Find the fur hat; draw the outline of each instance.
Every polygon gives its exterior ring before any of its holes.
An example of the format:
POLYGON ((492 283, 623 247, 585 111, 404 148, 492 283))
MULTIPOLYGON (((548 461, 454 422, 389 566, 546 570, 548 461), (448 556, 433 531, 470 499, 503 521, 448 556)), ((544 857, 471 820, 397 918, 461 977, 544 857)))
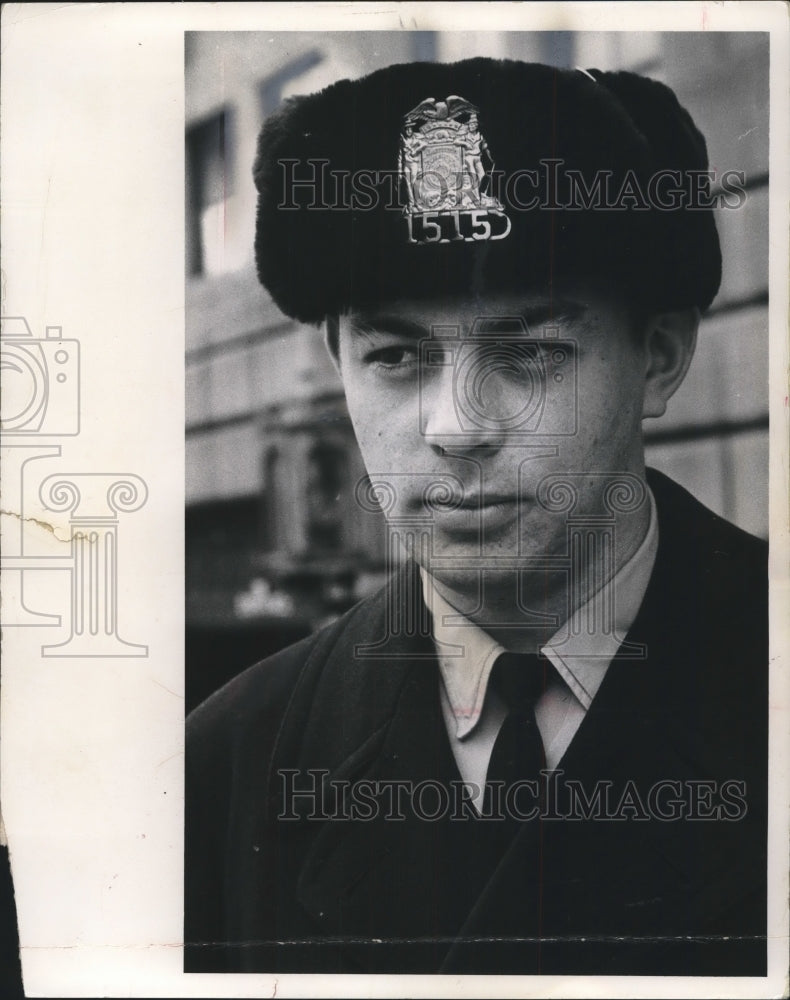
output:
POLYGON ((356 81, 342 80, 315 94, 291 99, 263 125, 253 174, 258 193, 255 250, 259 278, 286 315, 314 324, 353 307, 407 298, 558 288, 565 283, 593 282, 644 308, 708 307, 719 287, 722 259, 711 205, 705 140, 668 86, 631 73, 564 70, 537 64, 476 58, 453 64, 420 63, 390 66, 356 81))

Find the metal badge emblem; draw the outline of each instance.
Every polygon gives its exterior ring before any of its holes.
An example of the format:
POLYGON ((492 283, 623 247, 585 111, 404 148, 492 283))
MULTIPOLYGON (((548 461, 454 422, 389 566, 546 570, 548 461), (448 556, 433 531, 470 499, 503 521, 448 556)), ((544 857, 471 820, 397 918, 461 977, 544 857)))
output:
POLYGON ((480 131, 477 108, 462 97, 452 95, 441 101, 428 97, 404 116, 400 145, 399 172, 406 189, 407 204, 404 210, 410 243, 422 244, 504 239, 509 233, 512 225, 501 203, 492 193, 493 159, 487 143, 480 131))

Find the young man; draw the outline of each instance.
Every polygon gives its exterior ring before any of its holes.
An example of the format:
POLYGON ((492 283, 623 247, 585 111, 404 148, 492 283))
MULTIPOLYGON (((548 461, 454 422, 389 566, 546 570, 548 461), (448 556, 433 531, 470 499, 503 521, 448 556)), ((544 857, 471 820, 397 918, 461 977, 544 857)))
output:
POLYGON ((194 712, 188 723, 186 970, 256 971, 760 975, 765 969, 767 654, 766 568, 763 544, 708 511, 678 485, 645 469, 641 420, 661 415, 691 363, 699 317, 717 292, 721 261, 707 182, 705 141, 667 87, 636 76, 477 59, 457 64, 396 66, 289 103, 263 128, 255 176, 260 195, 256 251, 261 279, 287 315, 324 325, 370 480, 358 490, 360 504, 378 502, 387 515, 394 564, 391 584, 323 631, 246 671, 194 712), (487 156, 469 165, 470 130, 487 156))

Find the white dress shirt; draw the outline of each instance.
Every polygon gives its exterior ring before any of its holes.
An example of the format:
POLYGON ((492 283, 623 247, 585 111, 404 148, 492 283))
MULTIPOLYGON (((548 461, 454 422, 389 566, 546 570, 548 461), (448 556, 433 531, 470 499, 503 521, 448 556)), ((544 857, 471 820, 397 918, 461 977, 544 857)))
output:
MULTIPOLYGON (((658 526, 654 499, 649 489, 650 515, 647 533, 636 551, 611 580, 566 622, 540 650, 555 667, 548 686, 535 705, 535 717, 543 740, 547 769, 556 769, 595 697, 621 639, 625 637, 640 608, 655 561, 658 544, 658 526), (611 601, 613 629, 605 633, 600 609, 605 601, 611 601)), ((464 618, 439 595, 428 572, 421 569, 424 599, 432 617, 433 638, 436 645, 441 675, 441 704, 454 757, 476 807, 480 808, 490 756, 498 733, 508 711, 497 691, 487 691, 492 665, 505 648, 481 628, 464 618)))

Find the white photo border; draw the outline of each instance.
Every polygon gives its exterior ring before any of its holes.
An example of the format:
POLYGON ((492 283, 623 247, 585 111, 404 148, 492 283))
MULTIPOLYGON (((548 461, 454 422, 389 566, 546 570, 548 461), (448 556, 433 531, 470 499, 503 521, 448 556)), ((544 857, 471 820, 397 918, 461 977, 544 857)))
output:
MULTIPOLYGON (((790 606, 788 506, 788 179, 790 175, 788 10, 782 2, 594 3, 250 3, 8 4, 3 8, 2 125, 2 315, 25 318, 34 337, 55 326, 80 345, 79 435, 58 442, 75 476, 106 477, 81 479, 86 497, 112 489, 106 480, 135 478, 139 507, 117 512, 123 592, 118 632, 124 644, 146 648, 145 655, 42 657, 38 629, 6 630, 3 636, 2 744, 0 790, 15 884, 25 986, 29 996, 364 996, 761 997, 785 994, 788 932, 788 720, 790 664, 786 608, 790 606), (294 30, 309 24, 309 30, 421 30, 770 31, 770 518, 771 644, 769 878, 769 972, 765 978, 633 977, 523 977, 190 975, 182 973, 183 846, 184 148, 184 31, 294 30)), ((39 558, 57 560, 73 533, 74 510, 31 506, 23 513, 39 558)), ((13 508, 4 518, 4 529, 21 517, 13 508)))

